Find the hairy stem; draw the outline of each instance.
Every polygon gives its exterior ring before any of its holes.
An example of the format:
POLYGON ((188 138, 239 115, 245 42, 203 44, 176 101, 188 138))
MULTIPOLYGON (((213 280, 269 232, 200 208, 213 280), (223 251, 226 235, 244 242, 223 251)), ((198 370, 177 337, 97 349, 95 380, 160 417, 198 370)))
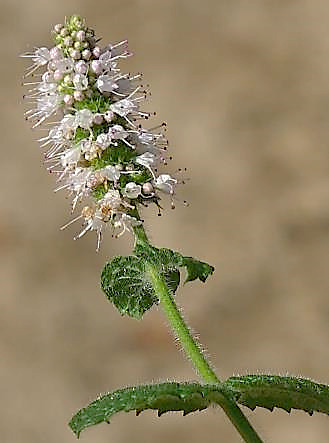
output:
POLYGON ((192 362, 197 371, 205 382, 211 384, 218 384, 220 381, 210 366, 210 365, 191 333, 182 316, 173 298, 170 293, 164 280, 154 265, 150 264, 147 264, 146 269, 153 284, 154 289, 158 296, 162 307, 165 313, 170 325, 179 339, 185 352, 192 362))
MULTIPOLYGON (((186 354, 192 362, 195 368, 205 382, 211 384, 218 384, 220 381, 215 373, 192 335, 183 318, 172 296, 171 295, 163 278, 153 264, 148 263, 146 268, 152 282, 154 289, 158 296, 163 309, 170 325, 179 339, 186 354)), ((218 394, 217 398, 218 402, 221 406, 232 423, 243 438, 248 443, 261 443, 262 441, 252 427, 236 403, 225 396, 218 394)))
MULTIPOLYGON (((215 373, 200 347, 193 337, 178 308, 171 294, 163 277, 154 263, 148 262, 146 265, 146 269, 170 326, 181 343, 186 355, 191 361, 195 369, 206 383, 213 384, 220 384, 220 380, 215 373)), ((230 420, 246 443, 262 443, 262 441, 245 416, 235 402, 223 394, 217 394, 217 400, 230 420)), ((145 245, 149 244, 144 228, 140 226, 135 230, 137 241, 145 245)))

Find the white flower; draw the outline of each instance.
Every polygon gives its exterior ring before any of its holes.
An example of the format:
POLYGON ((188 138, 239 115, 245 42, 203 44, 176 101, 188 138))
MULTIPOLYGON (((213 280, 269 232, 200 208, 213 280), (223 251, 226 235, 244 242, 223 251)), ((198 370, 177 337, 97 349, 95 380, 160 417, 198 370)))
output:
POLYGON ((116 218, 113 224, 115 229, 116 228, 120 228, 122 229, 120 233, 116 235, 119 237, 124 234, 126 230, 130 232, 132 231, 135 226, 138 226, 142 224, 142 221, 138 220, 134 217, 130 216, 129 215, 125 213, 120 213, 116 218))
POLYGON ((22 55, 21 57, 26 58, 31 58, 33 63, 33 64, 27 71, 26 76, 30 75, 40 67, 45 65, 50 61, 51 57, 49 49, 45 47, 40 47, 42 48, 36 48, 34 52, 29 52, 22 55))
POLYGON ((110 52, 113 58, 116 57, 121 57, 125 58, 131 56, 132 54, 128 49, 128 41, 126 40, 124 40, 114 45, 110 44, 108 45, 108 49, 110 52))
POLYGON ((88 89, 89 81, 87 76, 78 73, 73 76, 73 84, 76 90, 80 91, 88 89))
POLYGON ((35 110, 33 110, 29 113, 27 113, 29 119, 36 119, 36 123, 33 125, 33 129, 41 124, 48 118, 54 114, 58 109, 60 105, 60 97, 56 94, 47 94, 41 96, 36 99, 37 106, 35 110))
POLYGON ((129 132, 124 129, 121 125, 113 125, 111 128, 111 132, 113 139, 122 139, 126 138, 129 134, 129 132))
POLYGON ((65 150, 65 151, 61 158, 61 163, 63 167, 67 167, 73 165, 77 165, 80 159, 81 155, 81 151, 79 147, 73 147, 73 148, 65 150))
POLYGON ((60 145, 64 143, 65 143, 66 139, 64 138, 64 134, 63 130, 60 126, 56 126, 50 130, 47 136, 38 140, 41 142, 41 141, 45 142, 40 146, 45 146, 52 143, 54 145, 60 145))
POLYGON ((132 82, 129 78, 121 78, 123 79, 119 79, 117 82, 118 87, 116 91, 119 94, 124 95, 128 95, 133 91, 133 87, 132 82))
POLYGON ((88 109, 84 109, 77 111, 77 113, 75 115, 77 125, 84 129, 90 129, 93 123, 93 118, 94 116, 92 112, 88 109))
POLYGON ((54 74, 51 72, 47 71, 41 76, 42 82, 48 82, 53 83, 54 81, 54 74))
MULTIPOLYGON (((95 211, 87 206, 83 208, 81 215, 77 219, 81 218, 83 217, 85 221, 85 225, 83 229, 74 239, 75 240, 79 239, 89 231, 96 231, 97 235, 97 242, 96 251, 100 250, 99 249, 101 240, 102 232, 105 226, 106 222, 104 221, 102 213, 99 209, 95 211)), ((76 219, 69 223, 70 225, 76 219)))
POLYGON ((121 173, 120 169, 118 167, 110 165, 109 165, 104 168, 100 170, 101 175, 107 179, 107 180, 115 182, 119 180, 121 173))
POLYGON ((96 143, 89 139, 82 139, 80 143, 82 153, 84 154, 85 159, 89 161, 97 157, 99 152, 99 147, 96 143))
POLYGON ((122 117, 126 117, 129 114, 133 112, 138 110, 138 106, 132 101, 128 99, 122 99, 111 105, 110 106, 110 110, 122 117))
POLYGON ((163 192, 173 195, 177 184, 177 180, 169 175, 167 174, 160 174, 154 181, 154 185, 155 187, 163 192))
POLYGON ((110 146, 112 141, 112 134, 108 132, 109 133, 102 133, 98 135, 96 139, 96 143, 104 150, 110 146))
POLYGON ((138 140, 143 144, 149 145, 150 143, 151 145, 154 140, 154 136, 153 134, 146 131, 144 132, 140 132, 142 133, 138 134, 138 140))
POLYGON ((117 65, 113 64, 112 59, 111 51, 106 51, 101 55, 100 55, 99 59, 104 70, 109 71, 114 67, 117 65))
POLYGON ((99 76, 96 82, 96 85, 98 89, 102 92, 112 92, 117 89, 118 89, 118 85, 115 81, 114 78, 108 75, 102 75, 100 76, 99 76))
POLYGON ((63 118, 60 123, 60 127, 66 137, 73 133, 74 134, 79 125, 78 122, 78 118, 77 120, 76 115, 70 114, 66 114, 63 118))
POLYGON ((61 59, 54 60, 50 63, 52 63, 52 67, 54 68, 63 75, 71 72, 74 70, 75 62, 70 58, 65 58, 61 59))
POLYGON ((147 168, 153 173, 152 167, 155 167, 158 163, 159 159, 157 155, 151 152, 148 152, 148 151, 136 157, 136 163, 146 167, 147 168))
POLYGON ((90 190, 88 186, 89 179, 93 175, 93 171, 90 168, 76 167, 74 168, 65 168, 61 175, 60 180, 65 176, 65 183, 56 189, 55 188, 55 193, 56 192, 62 189, 67 189, 71 194, 75 194, 72 204, 72 210, 74 210, 79 200, 84 197, 89 196, 90 190))
POLYGON ((75 193, 80 195, 81 192, 85 190, 88 178, 92 175, 92 170, 88 168, 79 167, 74 170, 67 180, 70 190, 75 193))
POLYGON ((37 88, 41 93, 55 93, 55 92, 57 88, 57 84, 55 82, 51 82, 41 81, 37 88))
POLYGON ((120 193, 118 190, 109 190, 100 201, 101 204, 108 205, 112 208, 110 209, 119 209, 123 203, 121 198, 120 193))
POLYGON ((104 113, 104 118, 106 122, 111 123, 113 119, 115 116, 115 115, 111 110, 110 112, 109 110, 104 113))
POLYGON ((127 197, 131 199, 136 199, 141 193, 141 186, 133 182, 128 182, 130 183, 127 183, 123 192, 123 194, 127 197))
POLYGON ((45 47, 41 47, 41 48, 36 49, 34 56, 32 57, 32 61, 36 64, 40 66, 46 65, 49 62, 51 58, 49 49, 45 47))
POLYGON ((158 156, 151 152, 146 152, 136 157, 136 163, 137 163, 147 168, 151 173, 154 179, 155 179, 155 175, 153 170, 152 168, 156 166, 159 160, 158 156))

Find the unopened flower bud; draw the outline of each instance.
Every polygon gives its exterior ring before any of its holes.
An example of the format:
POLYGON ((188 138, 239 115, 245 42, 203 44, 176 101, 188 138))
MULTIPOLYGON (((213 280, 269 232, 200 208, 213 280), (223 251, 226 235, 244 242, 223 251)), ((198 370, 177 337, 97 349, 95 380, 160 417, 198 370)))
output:
POLYGON ((70 95, 65 95, 63 99, 65 104, 69 106, 72 106, 74 102, 74 100, 72 96, 70 95))
POLYGON ((86 49, 82 51, 82 58, 87 61, 90 59, 91 55, 91 51, 88 49, 86 49))
POLYGON ((98 60, 93 60, 91 63, 90 68, 91 66, 91 71, 95 73, 96 74, 100 74, 103 70, 102 63, 98 60))
POLYGON ((42 81, 46 83, 51 82, 52 82, 56 79, 54 79, 54 74, 52 72, 46 71, 42 76, 42 81))
POLYGON ((88 66, 86 62, 82 60, 81 60, 76 63, 74 68, 77 73, 82 74, 86 74, 88 71, 88 66))
POLYGON ((82 91, 77 90, 75 91, 74 92, 74 99, 78 101, 82 101, 84 99, 84 95, 82 91))
POLYGON ((106 111, 104 115, 104 117, 105 121, 109 123, 113 120, 114 116, 114 113, 111 111, 106 111))
POLYGON ((56 70, 53 75, 54 78, 56 82, 60 81, 62 80, 64 76, 63 72, 59 71, 61 70, 56 70))
POLYGON ((71 25, 73 27, 79 30, 79 29, 83 29, 84 25, 84 21, 77 15, 72 15, 74 16, 70 17, 69 22, 71 25))
POLYGON ((60 32, 60 35, 63 37, 65 37, 69 35, 69 32, 67 28, 65 27, 63 27, 60 32))
POLYGON ((95 46, 93 50, 93 54, 95 58, 99 58, 101 54, 101 48, 99 46, 95 46))
POLYGON ((63 42, 66 47, 71 47, 73 44, 73 40, 71 36, 66 36, 68 37, 65 37, 63 42))
POLYGON ((63 79, 63 83, 67 86, 71 86, 73 84, 72 80, 72 76, 70 74, 66 74, 68 75, 65 75, 63 79))
POLYGON ((52 60, 57 60, 61 58, 62 56, 62 52, 58 47, 54 47, 50 49, 50 56, 52 60))
POLYGON ((97 125, 99 125, 103 123, 104 121, 102 114, 95 114, 93 120, 93 122, 97 125))
POLYGON ((54 26, 54 30, 56 33, 60 33, 62 28, 63 28, 63 25, 61 24, 57 24, 54 26))
POLYGON ((81 54, 79 50, 71 48, 69 51, 70 57, 75 60, 79 60, 81 58, 81 54))
POLYGON ((143 194, 148 195, 152 194, 154 193, 154 189, 153 185, 149 182, 147 182, 143 184, 142 189, 143 194))
POLYGON ((85 31, 81 30, 77 32, 76 35, 76 39, 81 42, 85 40, 86 36, 86 35, 85 31))

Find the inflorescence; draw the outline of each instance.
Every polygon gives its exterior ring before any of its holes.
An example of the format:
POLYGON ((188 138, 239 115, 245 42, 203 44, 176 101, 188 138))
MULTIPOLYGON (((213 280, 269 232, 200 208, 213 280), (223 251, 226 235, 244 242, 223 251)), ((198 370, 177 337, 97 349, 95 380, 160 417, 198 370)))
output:
POLYGON ((45 163, 49 172, 56 174, 59 185, 55 191, 65 189, 73 196, 72 213, 83 199, 88 199, 88 204, 82 208, 79 215, 65 225, 62 229, 79 220, 83 220, 83 229, 74 239, 81 238, 87 231, 96 231, 98 251, 104 227, 110 224, 118 236, 143 223, 138 214, 138 206, 153 202, 159 209, 159 191, 170 195, 172 206, 177 180, 168 174, 157 175, 157 167, 161 164, 166 164, 167 141, 164 136, 165 123, 145 130, 140 122, 149 118, 151 114, 140 110, 140 105, 148 93, 141 83, 141 74, 122 73, 117 64, 132 55, 127 46, 127 41, 101 48, 92 29, 88 28, 79 16, 74 15, 65 21, 65 25, 57 24, 53 30, 55 46, 50 49, 43 47, 37 48, 32 52, 23 54, 23 57, 31 58, 33 63, 24 76, 35 76, 40 67, 47 69, 36 81, 24 83, 32 88, 25 97, 30 99, 34 107, 26 112, 26 118, 32 122, 35 129, 47 121, 50 129, 45 136, 39 139, 41 146, 46 148, 45 163))

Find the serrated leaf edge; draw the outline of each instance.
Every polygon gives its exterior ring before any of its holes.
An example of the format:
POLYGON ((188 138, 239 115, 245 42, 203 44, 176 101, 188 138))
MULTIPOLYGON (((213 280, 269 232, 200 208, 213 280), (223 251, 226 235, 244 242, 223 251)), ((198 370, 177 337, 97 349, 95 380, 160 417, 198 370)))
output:
POLYGON ((149 409, 157 410, 159 417, 165 413, 171 411, 183 411, 184 416, 190 413, 205 409, 216 402, 215 397, 212 398, 210 394, 215 392, 220 394, 220 387, 211 385, 203 385, 195 383, 183 383, 169 382, 153 385, 143 385, 135 387, 128 387, 111 392, 101 396, 77 412, 70 421, 69 425, 78 438, 83 430, 98 423, 105 422, 109 423, 112 416, 121 411, 129 412, 135 410, 137 416, 143 411, 149 409), (114 400, 120 402, 119 396, 123 397, 131 392, 130 404, 122 404, 113 409, 114 400), (177 402, 175 406, 170 406, 170 401, 177 402), (107 408, 103 405, 108 401, 107 408), (197 399, 196 395, 200 396, 197 399))
POLYGON ((297 377, 289 377, 269 375, 247 375, 239 377, 231 377, 221 384, 223 388, 228 393, 230 392, 235 401, 253 410, 257 407, 261 407, 267 409, 272 412, 275 408, 282 409, 289 413, 293 410, 302 410, 311 415, 315 412, 323 413, 329 416, 329 386, 317 383, 311 380, 297 377))

